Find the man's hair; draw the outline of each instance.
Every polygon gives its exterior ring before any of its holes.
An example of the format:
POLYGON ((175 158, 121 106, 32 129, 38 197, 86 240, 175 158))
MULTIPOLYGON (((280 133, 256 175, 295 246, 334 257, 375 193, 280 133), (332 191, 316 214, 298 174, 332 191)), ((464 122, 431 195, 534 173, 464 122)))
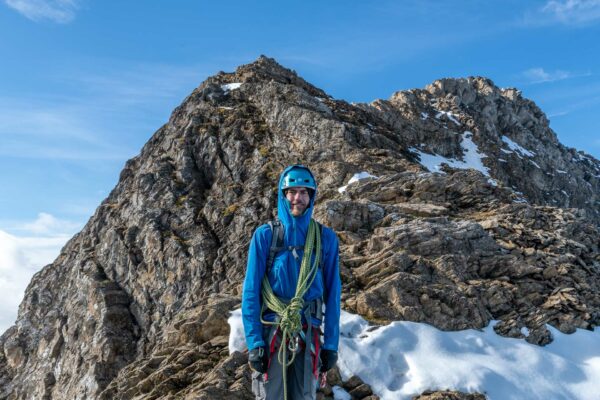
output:
POLYGON ((287 196, 287 192, 291 189, 299 189, 301 188, 306 189, 308 193, 310 198, 312 199, 314 194, 314 190, 313 189, 302 186, 298 186, 296 187, 291 187, 283 189, 284 196, 287 196))

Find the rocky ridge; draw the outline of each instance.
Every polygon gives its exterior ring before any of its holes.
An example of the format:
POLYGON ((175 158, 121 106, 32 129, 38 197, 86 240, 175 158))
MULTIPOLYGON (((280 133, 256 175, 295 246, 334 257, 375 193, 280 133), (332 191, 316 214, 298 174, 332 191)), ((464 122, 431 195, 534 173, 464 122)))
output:
MULTIPOLYGON (((552 340, 545 323, 569 333, 577 328, 592 329, 600 322, 599 227, 600 161, 560 144, 540 109, 514 89, 499 89, 486 78, 442 79, 421 90, 404 91, 370 104, 352 104, 334 99, 267 57, 261 57, 255 62, 209 78, 184 101, 144 147, 139 155, 126 163, 117 185, 79 234, 72 238, 55 261, 32 278, 15 324, 0 338, 0 399, 171 399, 251 398, 245 355, 227 351, 228 312, 239 306, 246 250, 253 229, 272 217, 277 176, 286 164, 300 162, 310 166, 320 183, 315 218, 335 229, 340 238, 343 307, 379 324, 397 320, 423 321, 447 330, 484 327, 495 318, 497 334, 523 338, 523 326, 530 330, 525 340, 542 345, 552 340), (485 172, 455 168, 469 156, 465 141, 474 143, 485 172), (457 162, 442 167, 443 173, 431 173, 419 163, 429 153, 457 162), (339 189, 360 170, 376 176, 339 189)), ((460 398, 467 395, 437 392, 419 398, 460 398)))

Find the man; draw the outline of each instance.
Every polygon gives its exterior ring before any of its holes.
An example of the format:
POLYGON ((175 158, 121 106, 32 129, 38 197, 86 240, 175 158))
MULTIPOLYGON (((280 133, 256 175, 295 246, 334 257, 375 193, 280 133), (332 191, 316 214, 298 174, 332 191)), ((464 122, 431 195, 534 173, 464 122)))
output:
POLYGON ((250 245, 242 296, 242 312, 246 341, 249 352, 249 364, 253 371, 253 390, 257 399, 278 400, 315 399, 319 372, 325 372, 336 364, 338 350, 341 283, 339 273, 338 239, 334 231, 326 227, 321 227, 311 218, 317 191, 316 181, 309 168, 299 165, 294 165, 286 168, 280 176, 278 188, 278 219, 281 224, 278 228, 277 223, 261 225, 254 233, 250 245), (276 249, 270 249, 279 240, 273 235, 283 233, 282 246, 276 249), (323 343, 319 340, 323 326, 323 343), (323 303, 325 307, 324 317, 322 311, 323 303))

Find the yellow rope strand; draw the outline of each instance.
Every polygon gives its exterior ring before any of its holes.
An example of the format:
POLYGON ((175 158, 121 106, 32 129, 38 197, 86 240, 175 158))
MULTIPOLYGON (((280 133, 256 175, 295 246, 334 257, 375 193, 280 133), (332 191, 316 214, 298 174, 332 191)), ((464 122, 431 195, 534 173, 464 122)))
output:
MULTIPOLYGON (((295 295, 287 305, 274 294, 266 273, 263 278, 262 285, 262 294, 265 305, 279 316, 278 322, 271 322, 263 320, 261 314, 261 323, 269 325, 278 325, 282 335, 281 344, 278 353, 278 361, 283 367, 284 393, 284 398, 287 400, 287 367, 292 364, 295 358, 298 344, 298 336, 302 329, 302 311, 304 307, 304 296, 312 284, 317 274, 321 255, 321 242, 320 231, 316 222, 311 218, 309 225, 295 295), (292 357, 288 360, 287 348, 292 352, 292 357), (315 250, 315 256, 312 265, 311 264, 313 249, 315 250)), ((306 348, 309 349, 309 344, 306 344, 306 348)))

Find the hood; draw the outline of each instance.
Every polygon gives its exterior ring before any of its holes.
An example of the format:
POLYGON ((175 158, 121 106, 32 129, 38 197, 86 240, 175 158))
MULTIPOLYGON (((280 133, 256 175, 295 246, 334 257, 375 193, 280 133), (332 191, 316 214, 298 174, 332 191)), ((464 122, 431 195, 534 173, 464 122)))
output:
POLYGON ((286 243, 294 245, 303 245, 313 211, 315 199, 318 191, 316 189, 310 199, 309 205, 305 211, 301 216, 295 217, 291 214, 290 204, 283 192, 283 179, 286 173, 293 168, 302 168, 308 171, 314 179, 314 176, 308 167, 300 165, 290 165, 280 175, 278 187, 278 217, 286 229, 286 243))

